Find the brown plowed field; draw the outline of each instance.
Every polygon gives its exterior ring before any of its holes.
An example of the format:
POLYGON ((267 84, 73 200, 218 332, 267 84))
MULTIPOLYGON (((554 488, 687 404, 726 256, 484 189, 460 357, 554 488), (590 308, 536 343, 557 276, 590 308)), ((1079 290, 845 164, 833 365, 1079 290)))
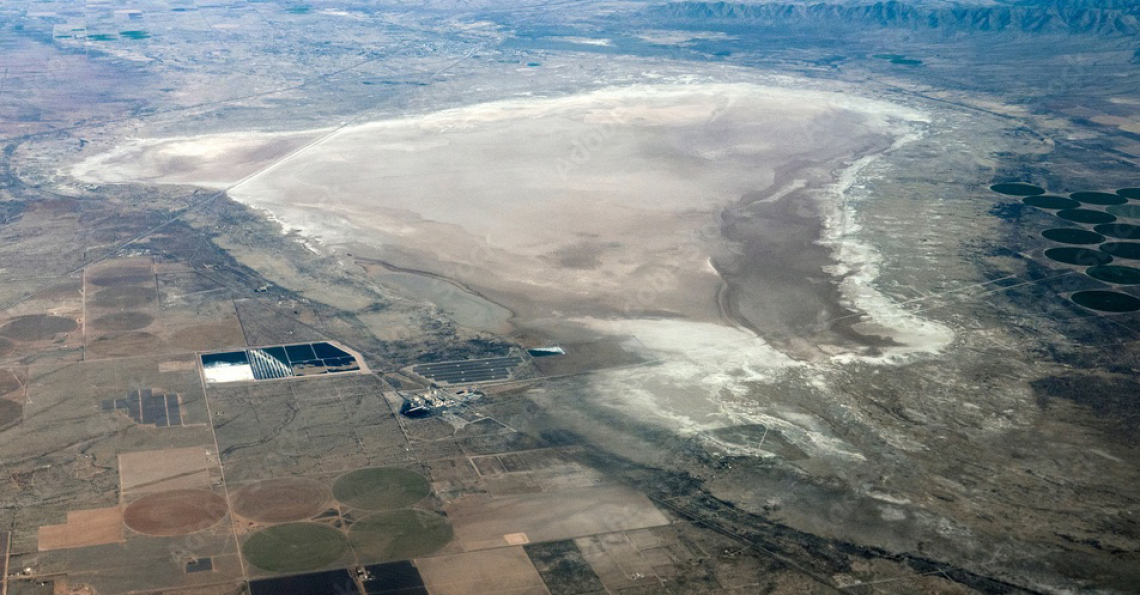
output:
POLYGON ((161 492, 145 496, 129 504, 124 512, 123 519, 126 526, 139 533, 158 536, 169 536, 189 534, 209 528, 224 518, 227 512, 227 507, 224 499, 215 493, 204 490, 185 489, 161 492))
POLYGON ((245 486, 234 492, 231 499, 233 511, 240 516, 259 522, 278 523, 308 519, 324 511, 331 501, 331 492, 325 485, 313 480, 301 478, 281 478, 265 480, 245 486))
POLYGON ((118 506, 109 508, 68 511, 66 522, 62 524, 41 526, 38 533, 38 550, 44 551, 122 542, 122 514, 118 506))

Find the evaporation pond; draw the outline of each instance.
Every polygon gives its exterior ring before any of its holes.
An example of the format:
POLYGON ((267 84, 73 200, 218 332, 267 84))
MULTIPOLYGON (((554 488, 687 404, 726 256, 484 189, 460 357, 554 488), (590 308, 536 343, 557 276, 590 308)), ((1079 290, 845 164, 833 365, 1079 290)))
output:
POLYGON ((322 359, 341 358, 352 357, 348 353, 328 343, 321 342, 311 344, 317 358, 322 359))
POLYGON ((202 355, 201 359, 204 367, 212 367, 218 365, 241 365, 250 363, 245 351, 233 351, 231 352, 215 353, 202 355))
POLYGON ((312 348, 309 344, 303 344, 299 345, 290 345, 285 347, 289 360, 294 363, 298 362, 314 360, 317 358, 312 348))

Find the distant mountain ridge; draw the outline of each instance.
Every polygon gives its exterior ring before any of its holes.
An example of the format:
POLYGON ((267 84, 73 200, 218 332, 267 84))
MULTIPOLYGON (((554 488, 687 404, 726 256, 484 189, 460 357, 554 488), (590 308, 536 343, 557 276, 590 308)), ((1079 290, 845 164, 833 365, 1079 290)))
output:
POLYGON ((823 25, 848 25, 940 30, 947 32, 1009 32, 1089 34, 1120 36, 1140 36, 1140 8, 1135 0, 1024 0, 1016 4, 990 5, 926 6, 894 0, 869 3, 834 3, 824 2, 812 4, 716 2, 687 0, 654 6, 650 10, 654 15, 674 19, 709 22, 823 25))
POLYGON ((1140 3, 1135 0, 999 0, 999 3, 1017 6, 1048 7, 1061 8, 1077 8, 1111 10, 1115 10, 1134 15, 1140 15, 1140 3))

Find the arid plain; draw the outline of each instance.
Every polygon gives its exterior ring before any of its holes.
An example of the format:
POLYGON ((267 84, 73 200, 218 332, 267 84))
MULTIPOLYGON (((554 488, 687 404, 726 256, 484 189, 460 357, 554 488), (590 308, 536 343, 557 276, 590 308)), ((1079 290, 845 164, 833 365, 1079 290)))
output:
POLYGON ((1110 0, 897 4, 650 2, 321 2, 149 0, 136 4, 50 1, 0 4, 0 464, 0 553, 5 595, 412 594, 654 595, 1132 593, 1138 583, 1137 314, 1089 307, 1088 295, 1134 304, 1137 167, 1137 10, 1110 0))

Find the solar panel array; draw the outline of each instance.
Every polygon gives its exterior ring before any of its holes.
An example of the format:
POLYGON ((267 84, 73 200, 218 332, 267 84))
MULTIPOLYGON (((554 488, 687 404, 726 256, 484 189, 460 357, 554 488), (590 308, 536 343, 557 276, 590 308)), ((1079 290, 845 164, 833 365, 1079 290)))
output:
POLYGON ((213 570, 212 558, 199 558, 186 563, 185 571, 188 573, 201 572, 209 571, 213 570))
POLYGON ((118 411, 125 414, 137 423, 153 425, 157 427, 182 426, 182 421, 180 407, 180 400, 178 394, 155 394, 151 388, 129 391, 125 398, 102 401, 102 409, 106 411, 118 411))
POLYGON ((413 366, 412 371, 417 374, 434 382, 450 384, 461 384, 510 379, 515 370, 523 361, 522 357, 510 356, 502 357, 422 364, 413 366))

